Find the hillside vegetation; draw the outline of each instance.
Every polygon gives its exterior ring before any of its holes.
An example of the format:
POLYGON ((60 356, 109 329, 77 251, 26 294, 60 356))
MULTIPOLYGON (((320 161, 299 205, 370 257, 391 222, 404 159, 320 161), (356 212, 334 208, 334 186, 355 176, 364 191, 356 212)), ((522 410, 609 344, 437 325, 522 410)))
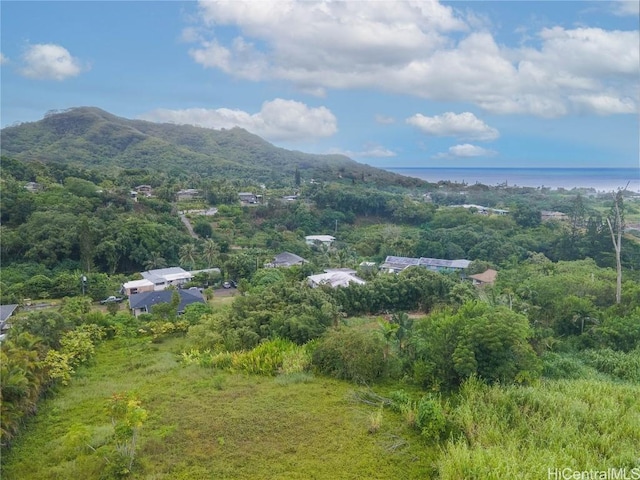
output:
POLYGON ((342 158, 319 158, 278 149, 240 130, 217 131, 120 119, 94 108, 49 114, 43 121, 4 129, 0 184, 1 304, 18 304, 0 351, 0 436, 2 479, 14 479, 393 478, 479 479, 546 478, 555 469, 566 473, 617 469, 633 479, 640 469, 640 240, 624 223, 640 216, 640 200, 627 192, 601 195, 583 188, 572 191, 421 182, 377 171, 342 158), (144 270, 171 266, 200 271, 188 285, 202 290, 207 302, 190 305, 178 316, 179 294, 135 317, 125 303, 99 303, 144 270), (394 274, 379 268, 388 255, 471 261, 467 269, 434 271, 414 265, 394 274), (329 269, 352 269, 363 281, 339 288, 310 286, 307 277, 329 269), (289 268, 268 268, 276 253, 293 252, 307 261, 289 268), (476 286, 469 277, 492 269, 498 272, 494 283, 476 286), (305 235, 335 235, 331 244, 307 244, 305 235), (508 215, 483 214, 466 203, 508 210, 508 215), (240 203, 239 192, 255 192, 255 203, 240 203), (542 210, 558 211, 560 220, 543 220, 542 210), (619 266, 612 240, 620 227, 619 266), (177 193, 194 188, 198 194, 185 200, 177 193))
POLYGON ((339 176, 376 182, 414 184, 422 182, 360 164, 342 155, 315 155, 278 148, 241 128, 216 130, 186 125, 165 124, 121 118, 95 107, 80 107, 48 113, 41 121, 25 123, 1 129, 2 155, 28 161, 55 162, 69 165, 98 168, 102 170, 127 169, 152 169, 168 172, 172 175, 191 174, 223 177, 229 179, 252 179, 257 182, 281 182, 282 178, 293 177, 295 170, 305 171, 307 177, 322 180, 339 176))

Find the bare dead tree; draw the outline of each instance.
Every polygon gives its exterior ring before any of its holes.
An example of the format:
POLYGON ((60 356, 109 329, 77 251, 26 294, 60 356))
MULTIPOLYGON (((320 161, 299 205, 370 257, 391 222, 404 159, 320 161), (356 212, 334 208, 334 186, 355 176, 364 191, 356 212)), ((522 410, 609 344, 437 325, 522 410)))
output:
POLYGON ((624 189, 618 189, 617 193, 613 195, 614 199, 614 205, 613 212, 614 218, 612 223, 611 218, 607 217, 606 221, 610 232, 615 252, 617 277, 616 282, 616 304, 621 303, 622 276, 621 255, 621 246, 622 236, 624 229, 624 224, 622 212, 623 194, 626 190, 629 184, 628 182, 624 189))

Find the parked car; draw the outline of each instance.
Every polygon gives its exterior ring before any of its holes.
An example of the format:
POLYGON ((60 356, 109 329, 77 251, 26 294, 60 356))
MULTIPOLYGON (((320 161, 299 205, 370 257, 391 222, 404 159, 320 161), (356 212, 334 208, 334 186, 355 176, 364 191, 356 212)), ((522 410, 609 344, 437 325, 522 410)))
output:
POLYGON ((110 296, 100 302, 102 304, 117 303, 122 302, 123 298, 123 297, 110 296))
POLYGON ((222 287, 226 289, 230 289, 231 287, 231 283, 229 281, 225 281, 222 286, 222 287))

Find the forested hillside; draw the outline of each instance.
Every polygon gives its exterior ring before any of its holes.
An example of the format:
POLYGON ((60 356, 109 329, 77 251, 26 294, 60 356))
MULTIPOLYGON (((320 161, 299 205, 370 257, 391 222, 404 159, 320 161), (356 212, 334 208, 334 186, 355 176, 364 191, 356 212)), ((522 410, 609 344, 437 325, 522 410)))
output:
POLYGON ((274 146, 259 137, 239 128, 216 130, 186 125, 164 124, 121 118, 94 107, 79 107, 61 111, 49 112, 43 120, 4 128, 1 132, 2 151, 5 156, 28 161, 54 162, 79 167, 90 167, 112 172, 118 169, 151 169, 173 176, 200 175, 266 182, 281 183, 283 179, 292 178, 296 169, 304 172, 307 178, 325 179, 346 177, 361 181, 406 184, 416 184, 421 182, 360 164, 342 155, 316 155, 282 149, 274 146))

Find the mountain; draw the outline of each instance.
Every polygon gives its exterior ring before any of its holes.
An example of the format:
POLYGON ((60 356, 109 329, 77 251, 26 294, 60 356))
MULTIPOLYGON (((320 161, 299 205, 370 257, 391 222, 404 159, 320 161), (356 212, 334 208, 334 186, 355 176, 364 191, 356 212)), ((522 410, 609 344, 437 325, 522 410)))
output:
POLYGON ((263 139, 240 128, 216 130, 187 125, 165 124, 122 118, 95 107, 78 107, 62 111, 48 112, 42 120, 3 128, 0 133, 3 155, 26 161, 56 162, 81 166, 87 168, 141 168, 161 171, 249 179, 262 182, 291 178, 297 168, 305 178, 327 179, 341 177, 381 184, 415 185, 425 183, 356 162, 343 155, 315 155, 276 147, 263 139))

